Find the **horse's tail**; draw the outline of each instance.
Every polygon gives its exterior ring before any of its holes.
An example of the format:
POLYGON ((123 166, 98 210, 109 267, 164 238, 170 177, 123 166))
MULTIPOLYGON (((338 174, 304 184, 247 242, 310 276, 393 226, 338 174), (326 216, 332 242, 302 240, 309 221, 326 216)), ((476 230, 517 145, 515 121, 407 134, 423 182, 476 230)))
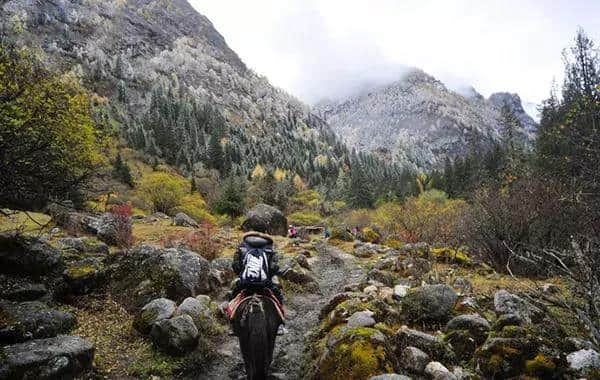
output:
POLYGON ((274 340, 276 332, 271 331, 267 317, 268 310, 265 310, 265 303, 260 299, 251 299, 243 312, 242 323, 242 332, 240 336, 240 344, 245 361, 247 378, 250 380, 265 380, 271 363, 273 350, 274 340))

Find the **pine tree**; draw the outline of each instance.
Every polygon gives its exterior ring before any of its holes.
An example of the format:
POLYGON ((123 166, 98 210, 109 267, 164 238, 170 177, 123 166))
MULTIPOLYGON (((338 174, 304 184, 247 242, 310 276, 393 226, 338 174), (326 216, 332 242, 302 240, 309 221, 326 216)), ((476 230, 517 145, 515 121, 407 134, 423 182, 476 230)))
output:
POLYGON ((117 155, 114 166, 115 173, 116 173, 120 180, 132 187, 134 186, 134 182, 132 174, 130 169, 127 163, 123 161, 120 151, 117 155))
POLYGON ((237 180, 233 177, 229 177, 227 180, 219 198, 215 204, 215 211, 220 214, 229 215, 232 219, 243 214, 245 209, 245 187, 242 180, 237 180))
POLYGON ((374 203, 374 196, 370 184, 369 184, 363 168, 359 161, 355 161, 352 167, 348 192, 348 200, 353 207, 362 208, 371 208, 374 203))
POLYGON ((224 161, 224 155, 222 147, 219 138, 215 133, 209 139, 209 143, 207 155, 208 163, 208 167, 216 169, 221 171, 223 167, 224 161))

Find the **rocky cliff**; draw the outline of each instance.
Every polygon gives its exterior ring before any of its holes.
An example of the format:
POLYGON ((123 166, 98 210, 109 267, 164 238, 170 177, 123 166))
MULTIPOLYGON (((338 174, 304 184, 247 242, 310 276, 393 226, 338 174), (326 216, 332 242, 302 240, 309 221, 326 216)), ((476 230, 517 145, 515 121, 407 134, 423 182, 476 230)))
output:
POLYGON ((532 139, 535 133, 536 125, 532 118, 524 112, 519 95, 504 93, 493 94, 488 100, 471 88, 463 95, 448 89, 442 82, 419 70, 413 70, 398 81, 389 85, 371 90, 348 99, 334 102, 322 102, 316 105, 315 110, 349 145, 363 151, 378 151, 406 165, 420 169, 429 169, 442 166, 446 157, 452 158, 466 153, 474 145, 485 145, 500 138, 500 108, 506 103, 513 109, 521 122, 521 133, 527 139, 532 139))

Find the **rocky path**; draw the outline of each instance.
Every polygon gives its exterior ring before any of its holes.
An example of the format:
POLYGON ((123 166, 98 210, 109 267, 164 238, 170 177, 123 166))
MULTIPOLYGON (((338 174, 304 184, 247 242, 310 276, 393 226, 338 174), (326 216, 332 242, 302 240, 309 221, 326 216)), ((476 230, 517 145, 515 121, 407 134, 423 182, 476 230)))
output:
MULTIPOLYGON (((345 285, 361 282, 366 273, 356 264, 354 257, 329 244, 322 244, 317 247, 318 254, 309 260, 313 275, 319 286, 319 292, 295 294, 287 297, 288 318, 287 323, 288 334, 277 338, 272 368, 272 379, 302 379, 305 371, 304 366, 304 336, 310 329, 318 323, 318 316, 321 309, 332 296, 342 291, 345 285)), ((203 379, 244 379, 243 362, 236 337, 229 337, 218 349, 220 357, 209 371, 198 378, 203 379)))

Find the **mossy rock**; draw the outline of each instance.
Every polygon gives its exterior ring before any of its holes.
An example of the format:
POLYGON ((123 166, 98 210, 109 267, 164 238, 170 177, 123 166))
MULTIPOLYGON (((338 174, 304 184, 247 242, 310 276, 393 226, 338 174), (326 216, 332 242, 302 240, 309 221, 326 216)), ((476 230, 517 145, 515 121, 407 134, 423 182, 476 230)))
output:
POLYGON ((430 248, 430 255, 434 257, 437 261, 462 265, 468 265, 471 263, 471 259, 469 257, 465 252, 445 247, 446 248, 430 248))
POLYGON ((455 330, 450 332, 444 336, 444 341, 450 344, 454 353, 459 361, 464 362, 469 361, 472 357, 477 348, 477 342, 475 338, 471 334, 468 330, 455 330))
POLYGON ((93 258, 88 258, 70 264, 63 273, 63 277, 71 292, 77 294, 85 294, 103 285, 106 279, 106 274, 104 266, 100 260, 93 258))
POLYGON ((314 368, 314 373, 309 378, 340 380, 355 379, 366 379, 379 374, 392 372, 397 367, 394 356, 383 335, 378 329, 370 328, 359 328, 349 330, 339 329, 332 332, 325 346, 321 346, 324 350, 314 368))
POLYGON ((335 227, 331 229, 331 239, 341 240, 342 241, 351 242, 355 240, 355 238, 353 234, 343 228, 335 227))
POLYGON ((371 227, 367 227, 362 230, 362 234, 364 238, 365 241, 372 243, 379 243, 381 240, 381 235, 371 227))
POLYGON ((523 338, 490 338, 481 348, 476 351, 475 356, 476 363, 482 374, 489 378, 507 378, 517 376, 524 373, 526 361, 532 359, 536 356, 538 349, 538 344, 534 340, 523 338))
POLYGON ((527 360, 525 364, 525 372, 529 375, 539 377, 544 379, 548 378, 552 378, 557 366, 553 359, 543 354, 538 354, 531 360, 527 360))

